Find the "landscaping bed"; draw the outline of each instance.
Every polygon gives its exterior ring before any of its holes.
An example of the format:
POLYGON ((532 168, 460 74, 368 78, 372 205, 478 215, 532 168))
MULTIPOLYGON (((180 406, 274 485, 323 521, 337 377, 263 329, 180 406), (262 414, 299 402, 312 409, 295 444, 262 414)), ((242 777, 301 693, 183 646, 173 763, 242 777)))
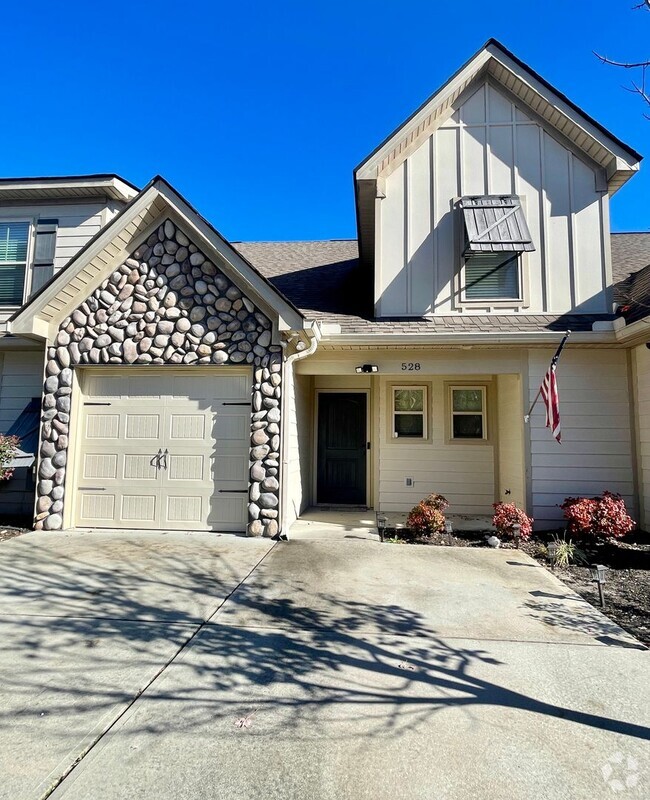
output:
POLYGON ((30 529, 14 524, 4 524, 0 523, 0 542, 9 540, 28 532, 30 529))

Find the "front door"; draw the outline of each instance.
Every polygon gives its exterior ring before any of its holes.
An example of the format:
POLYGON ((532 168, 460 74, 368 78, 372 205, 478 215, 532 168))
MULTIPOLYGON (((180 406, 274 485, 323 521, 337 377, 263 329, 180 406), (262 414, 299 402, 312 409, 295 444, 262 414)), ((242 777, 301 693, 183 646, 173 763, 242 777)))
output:
POLYGON ((367 442, 366 395, 361 393, 322 393, 319 395, 318 436, 317 503, 366 505, 366 458, 367 442))

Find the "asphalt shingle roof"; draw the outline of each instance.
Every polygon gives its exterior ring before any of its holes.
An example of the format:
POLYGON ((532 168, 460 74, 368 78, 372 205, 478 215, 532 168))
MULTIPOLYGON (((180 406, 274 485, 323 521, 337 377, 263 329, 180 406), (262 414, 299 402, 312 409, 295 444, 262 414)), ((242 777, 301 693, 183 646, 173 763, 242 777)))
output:
MULTIPOLYGON (((444 315, 425 318, 373 318, 371 293, 372 279, 359 262, 357 241, 353 240, 324 240, 285 242, 238 242, 232 243, 265 277, 310 319, 341 325, 341 333, 354 334, 390 333, 401 334, 459 332, 512 332, 561 331, 569 328, 575 331, 591 330, 594 321, 613 319, 613 315, 602 314, 584 315, 530 315, 524 314, 444 315)), ((646 306, 650 313, 650 269, 643 270, 650 262, 650 233, 612 234, 612 254, 616 301, 623 305, 635 302, 634 313, 644 316, 641 312, 646 306)))
POLYGON ((614 280, 614 300, 619 306, 622 314, 628 324, 650 315, 650 232, 638 232, 636 233, 620 233, 612 234, 612 268, 614 280))

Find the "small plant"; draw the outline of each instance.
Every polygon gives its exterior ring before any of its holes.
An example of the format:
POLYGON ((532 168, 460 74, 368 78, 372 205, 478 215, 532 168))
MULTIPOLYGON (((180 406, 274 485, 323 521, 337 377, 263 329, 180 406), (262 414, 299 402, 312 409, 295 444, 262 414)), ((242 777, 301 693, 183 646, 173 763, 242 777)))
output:
POLYGON ((8 436, 4 434, 0 434, 0 480, 7 480, 12 477, 14 470, 8 466, 16 455, 20 441, 18 437, 14 436, 8 436))
POLYGON ((627 512, 624 500, 620 495, 605 490, 602 495, 590 498, 581 498, 569 497, 560 505, 568 522, 568 531, 575 536, 584 537, 593 536, 607 539, 623 537, 635 528, 636 524, 627 512))
POLYGON ((520 525, 520 534, 522 540, 527 540, 530 536, 532 532, 532 528, 533 518, 529 517, 523 510, 519 508, 513 503, 504 503, 500 502, 493 504, 495 511, 493 518, 493 525, 501 537, 514 538, 513 526, 517 524, 520 525))
POLYGON ((555 560, 555 565, 561 568, 567 568, 571 563, 580 562, 586 564, 590 563, 585 553, 573 543, 571 539, 567 539, 563 537, 554 536, 553 539, 556 545, 554 560, 555 560))
POLYGON ((445 521, 444 510, 450 505, 445 497, 439 494, 432 493, 419 502, 409 513, 407 519, 407 525, 409 529, 413 534, 423 536, 433 534, 444 530, 445 521))

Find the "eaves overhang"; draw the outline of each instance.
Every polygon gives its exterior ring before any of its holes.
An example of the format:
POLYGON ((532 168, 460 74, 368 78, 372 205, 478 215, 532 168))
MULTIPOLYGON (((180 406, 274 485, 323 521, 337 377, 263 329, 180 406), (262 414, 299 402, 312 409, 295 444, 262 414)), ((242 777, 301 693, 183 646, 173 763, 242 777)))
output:
POLYGON ((605 128, 496 40, 492 38, 353 170, 358 234, 362 262, 372 264, 374 257, 375 200, 382 194, 381 181, 389 175, 442 124, 452 115, 458 100, 482 80, 490 80, 502 86, 512 98, 550 130, 602 170, 607 182, 607 191, 613 195, 638 169, 642 156, 605 128))
POLYGON ((169 218, 183 229, 187 236, 237 284, 244 289, 255 304, 272 319, 276 319, 278 330, 302 329, 306 323, 300 311, 260 273, 162 177, 157 176, 58 273, 33 296, 30 301, 11 317, 7 325, 10 334, 48 340, 61 321, 146 239, 162 219, 169 218))
POLYGON ((92 175, 44 177, 0 178, 0 203, 6 204, 27 202, 76 201, 87 201, 99 198, 109 198, 118 202, 129 203, 139 192, 139 188, 116 174, 96 174, 92 175))

